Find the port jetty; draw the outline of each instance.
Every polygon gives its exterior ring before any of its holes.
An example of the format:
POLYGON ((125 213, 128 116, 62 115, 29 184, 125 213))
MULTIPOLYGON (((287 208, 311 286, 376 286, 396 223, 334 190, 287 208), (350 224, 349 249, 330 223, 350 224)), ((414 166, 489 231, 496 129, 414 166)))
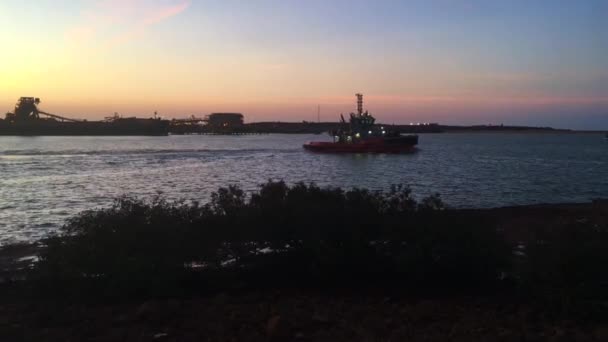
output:
POLYGON ((39 109, 40 99, 32 97, 21 97, 16 104, 13 112, 6 113, 5 118, 0 120, 0 136, 161 136, 169 134, 169 121, 157 117, 151 118, 121 117, 117 113, 100 121, 93 121, 71 118, 61 115, 46 112, 39 109))
POLYGON ((591 203, 538 205, 490 209, 449 209, 437 195, 416 200, 408 188, 398 186, 384 192, 355 189, 322 188, 314 185, 268 182, 249 195, 236 186, 218 189, 206 204, 120 198, 110 207, 84 212, 68 220, 59 233, 37 242, 4 246, 0 251, 1 280, 0 285, 0 335, 7 341, 125 340, 184 341, 284 341, 363 341, 367 340, 452 341, 606 341, 608 337, 607 274, 602 271, 608 259, 608 202, 600 200, 591 203))

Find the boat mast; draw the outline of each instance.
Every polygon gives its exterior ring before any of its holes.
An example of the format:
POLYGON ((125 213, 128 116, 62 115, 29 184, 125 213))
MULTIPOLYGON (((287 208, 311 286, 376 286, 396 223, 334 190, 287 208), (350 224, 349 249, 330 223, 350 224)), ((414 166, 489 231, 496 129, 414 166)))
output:
POLYGON ((318 105, 317 118, 317 122, 320 123, 321 107, 322 106, 318 105))
POLYGON ((363 112, 363 94, 359 93, 356 94, 357 99, 358 113, 359 116, 362 116, 363 112))

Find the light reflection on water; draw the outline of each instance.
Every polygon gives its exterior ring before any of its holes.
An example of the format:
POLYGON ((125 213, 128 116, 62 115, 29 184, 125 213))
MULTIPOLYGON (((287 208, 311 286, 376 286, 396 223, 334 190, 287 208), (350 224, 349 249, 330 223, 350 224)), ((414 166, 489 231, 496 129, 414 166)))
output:
POLYGON ((307 153, 300 147, 305 141, 329 138, 317 135, 204 136, 138 137, 0 137, 0 243, 38 238, 61 225, 64 220, 79 211, 108 205, 116 197, 124 194, 148 198, 160 193, 170 199, 207 200, 211 191, 229 184, 239 184, 249 192, 268 179, 311 182, 324 185, 386 189, 392 184, 409 184, 418 197, 439 192, 447 203, 456 207, 486 207, 547 202, 578 202, 608 196, 608 144, 601 135, 581 134, 438 134, 421 136, 419 153, 402 155, 332 155, 307 153))

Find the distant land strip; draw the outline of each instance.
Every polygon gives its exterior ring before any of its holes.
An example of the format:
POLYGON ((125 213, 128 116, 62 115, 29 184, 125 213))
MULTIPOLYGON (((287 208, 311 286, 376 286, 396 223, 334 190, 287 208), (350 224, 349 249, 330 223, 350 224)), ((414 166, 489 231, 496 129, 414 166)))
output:
MULTIPOLYGON (((337 122, 308 122, 254 122, 232 127, 213 127, 202 125, 171 125, 170 133, 178 135, 183 134, 293 134, 319 134, 333 131, 348 126, 337 122)), ((494 132, 498 133, 502 132, 533 133, 590 133, 601 134, 605 131, 584 131, 546 127, 517 126, 499 125, 478 125, 466 126, 431 124, 398 125, 386 124, 378 124, 405 133, 410 133, 414 134, 423 133, 473 133, 494 132)))

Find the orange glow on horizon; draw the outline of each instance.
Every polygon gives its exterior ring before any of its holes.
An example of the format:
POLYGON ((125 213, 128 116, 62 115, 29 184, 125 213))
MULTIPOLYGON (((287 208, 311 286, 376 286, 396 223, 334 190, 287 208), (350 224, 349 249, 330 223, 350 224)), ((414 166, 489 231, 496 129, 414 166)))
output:
MULTIPOLYGON (((522 41, 514 41, 492 22, 471 22, 471 28, 428 17, 424 8, 410 9, 410 2, 378 6, 372 1, 359 8, 365 12, 387 11, 354 26, 336 24, 338 18, 348 24, 354 17, 332 2, 314 3, 332 14, 322 19, 313 4, 276 2, 227 4, 223 3, 209 4, 188 0, 99 0, 66 3, 58 8, 54 3, 30 4, 32 12, 22 11, 22 4, 16 0, 0 3, 0 13, 7 13, 6 28, 0 35, 0 43, 5 47, 0 65, 0 110, 10 111, 20 96, 41 97, 44 111, 78 118, 99 119, 116 112, 126 115, 151 116, 155 110, 169 118, 220 112, 243 112, 247 121, 299 121, 315 119, 317 105, 321 105, 323 120, 337 120, 340 114, 355 110, 354 93, 363 91, 367 108, 379 118, 385 117, 395 122, 457 120, 471 117, 485 122, 536 115, 541 112, 549 118, 553 111, 570 112, 570 116, 608 112, 608 72, 595 36, 556 41, 553 30, 530 27, 536 35, 521 35, 522 41), (399 16, 393 17, 397 12, 410 17, 415 25, 399 16), (280 9, 283 16, 271 16, 280 9)), ((586 17, 581 17, 578 28, 583 32, 586 17)), ((505 20, 519 22, 519 15, 505 20)), ((544 21, 551 11, 542 11, 544 21)))

